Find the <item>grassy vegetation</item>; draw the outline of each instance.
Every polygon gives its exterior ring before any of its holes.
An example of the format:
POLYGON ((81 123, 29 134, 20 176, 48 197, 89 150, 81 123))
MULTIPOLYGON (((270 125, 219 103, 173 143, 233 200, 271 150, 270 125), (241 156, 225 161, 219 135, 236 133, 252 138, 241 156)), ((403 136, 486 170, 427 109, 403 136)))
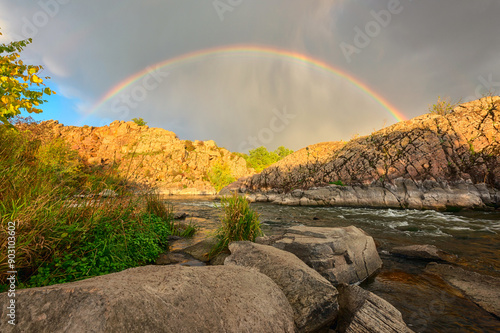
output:
POLYGON ((251 209, 249 203, 246 198, 234 194, 233 196, 223 197, 221 200, 221 206, 224 212, 224 214, 221 219, 221 225, 216 232, 216 236, 217 242, 210 252, 211 257, 216 255, 226 250, 229 244, 234 241, 245 241, 243 240, 255 241, 255 238, 263 234, 261 230, 259 216, 256 212, 251 209))
POLYGON ((207 176, 208 179, 212 185, 216 190, 218 192, 223 188, 228 185, 236 181, 236 178, 232 176, 232 173, 230 168, 227 164, 223 163, 217 163, 208 171, 207 176))
MULTIPOLYGON (((115 166, 106 167, 86 165, 63 141, 43 139, 34 131, 16 131, 0 125, 0 247, 7 249, 7 225, 9 221, 16 221, 16 250, 15 267, 18 272, 19 287, 33 287, 73 281, 118 271, 154 261, 167 245, 167 237, 172 234, 191 235, 195 229, 191 226, 178 227, 173 223, 172 207, 162 203, 159 196, 153 194, 142 197, 132 196, 127 180, 117 174, 115 166), (102 197, 97 194, 105 189, 112 189, 120 195, 114 197, 102 197)), ((8 271, 7 251, 1 251, 0 256, 0 273, 8 271)), ((0 275, 0 292, 6 288, 6 275, 0 275)))
POLYGON ((249 151, 249 154, 237 154, 244 158, 247 162, 247 166, 252 168, 256 170, 256 172, 260 172, 272 164, 277 162, 287 156, 293 153, 293 151, 282 146, 278 147, 274 152, 269 152, 264 146, 257 148, 249 151))
POLYGON ((445 116, 451 113, 453 110, 459 103, 454 103, 448 98, 444 98, 438 97, 438 102, 429 107, 429 113, 438 115, 445 116))

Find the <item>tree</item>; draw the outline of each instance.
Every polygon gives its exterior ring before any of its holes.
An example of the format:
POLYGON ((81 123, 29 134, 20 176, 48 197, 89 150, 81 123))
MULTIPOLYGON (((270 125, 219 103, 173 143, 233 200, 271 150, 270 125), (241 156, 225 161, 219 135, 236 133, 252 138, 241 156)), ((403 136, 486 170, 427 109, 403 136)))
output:
MULTIPOLYGON (((25 109, 28 113, 40 113, 43 111, 37 107, 47 101, 42 99, 44 95, 56 94, 48 87, 43 88, 45 85, 42 78, 37 75, 44 68, 41 66, 25 65, 21 59, 19 54, 26 46, 32 42, 31 38, 23 41, 13 42, 6 44, 0 44, 0 119, 5 125, 11 125, 7 120, 21 113, 21 109, 25 109), (41 88, 30 90, 31 85, 41 88)), ((48 76, 44 79, 50 79, 48 76)))
POLYGON ((263 146, 249 151, 249 155, 243 154, 239 154, 246 160, 250 167, 255 168, 256 172, 260 172, 272 164, 277 162, 288 155, 294 152, 293 151, 282 146, 278 147, 274 152, 270 152, 263 146))
POLYGON ((134 122, 139 126, 144 126, 148 123, 146 122, 145 122, 143 118, 133 118, 132 121, 134 122))
POLYGON ((295 151, 285 148, 284 146, 280 146, 273 152, 277 155, 282 159, 283 158, 293 153, 295 151))

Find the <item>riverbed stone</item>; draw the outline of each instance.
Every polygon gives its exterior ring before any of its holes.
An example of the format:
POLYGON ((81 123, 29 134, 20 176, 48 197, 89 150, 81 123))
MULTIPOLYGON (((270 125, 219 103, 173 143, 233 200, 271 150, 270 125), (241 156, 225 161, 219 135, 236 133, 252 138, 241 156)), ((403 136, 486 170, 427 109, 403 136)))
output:
MULTIPOLYGON (((294 313, 287 299, 281 290, 269 277, 256 271, 237 266, 190 267, 174 266, 145 266, 77 282, 30 289, 18 290, 16 296, 16 313, 17 325, 13 326, 7 323, 6 306, 0 307, 0 332, 48 332, 52 333, 65 332, 80 333, 97 332, 168 332, 177 333, 208 332, 294 332, 294 313)), ((1 293, 0 304, 6 305, 9 300, 7 293, 1 293)))
POLYGON ((426 268, 425 272, 437 275, 444 279, 447 283, 461 291, 469 299, 487 311, 500 318, 500 278, 481 274, 466 270, 460 267, 445 264, 429 263, 426 268))
POLYGON ((245 241, 241 242, 234 242, 229 245, 231 255, 227 257, 224 264, 228 266, 236 265, 255 269, 271 278, 283 291, 290 303, 294 311, 295 322, 298 332, 314 332, 331 324, 336 317, 338 309, 337 296, 338 292, 330 283, 317 272, 309 267, 293 254, 270 246, 245 241))
POLYGON ((395 247, 389 252, 394 255, 410 258, 412 258, 429 261, 444 261, 453 262, 456 257, 441 250, 433 245, 411 245, 407 246, 395 247))
POLYGON ((344 284, 338 285, 339 297, 339 303, 340 309, 337 324, 338 332, 345 333, 409 333, 413 332, 405 323, 399 310, 398 310, 388 302, 376 295, 357 286, 344 284))
POLYGON ((292 253, 318 272, 335 286, 342 282, 350 284, 359 283, 376 273, 382 266, 382 262, 378 254, 373 238, 360 229, 354 226, 334 228, 295 226, 285 230, 283 235, 270 238, 259 238, 258 241, 292 253))

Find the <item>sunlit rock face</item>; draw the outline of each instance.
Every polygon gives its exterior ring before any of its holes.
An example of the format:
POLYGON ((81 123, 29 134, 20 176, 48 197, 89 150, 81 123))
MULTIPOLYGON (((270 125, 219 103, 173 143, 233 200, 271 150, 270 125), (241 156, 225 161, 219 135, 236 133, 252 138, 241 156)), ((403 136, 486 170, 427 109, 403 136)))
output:
POLYGON ((366 136, 354 139, 348 142, 332 142, 317 144, 300 150, 245 181, 238 189, 247 192, 280 193, 280 197, 273 197, 266 200, 286 204, 317 205, 335 205, 429 209, 445 209, 451 207, 473 207, 495 206, 499 204, 500 174, 500 97, 487 97, 459 105, 448 115, 426 114, 408 121, 401 122, 366 136), (303 192, 293 194, 299 189, 303 192))
POLYGON ((215 165, 226 165, 235 179, 253 174, 253 169, 248 168, 244 159, 223 148, 218 147, 214 141, 198 141, 180 140, 175 133, 163 129, 140 126, 133 122, 116 121, 107 126, 99 127, 88 127, 65 126, 55 121, 48 121, 37 125, 46 138, 61 138, 77 151, 83 160, 90 165, 118 165, 119 174, 140 185, 155 185, 163 194, 184 194, 188 195, 205 194, 215 194, 216 191, 207 178, 207 174, 215 165))

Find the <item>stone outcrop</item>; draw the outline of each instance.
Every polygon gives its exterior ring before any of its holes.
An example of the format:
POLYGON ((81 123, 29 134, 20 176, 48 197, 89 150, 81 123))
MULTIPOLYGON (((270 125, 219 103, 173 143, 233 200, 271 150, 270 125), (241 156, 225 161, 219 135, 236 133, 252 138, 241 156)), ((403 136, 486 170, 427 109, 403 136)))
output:
MULTIPOLYGON (((145 266, 77 282, 32 289, 18 290, 16 294, 16 313, 17 325, 13 326, 7 323, 6 306, 0 307, 0 332, 73 332, 173 332, 177 333, 208 332, 295 332, 292 309, 285 295, 271 279, 256 271, 236 266, 191 267, 173 266, 145 266)), ((9 300, 6 292, 0 295, 0 304, 5 305, 9 300)))
POLYGON ((379 270, 382 266, 382 262, 378 254, 373 238, 357 227, 327 228, 297 226, 286 229, 283 235, 257 238, 257 242, 269 245, 292 253, 318 272, 335 286, 341 283, 352 284, 362 282, 379 270))
POLYGON ((269 246, 247 242, 234 242, 229 245, 231 255, 225 259, 224 266, 236 265, 255 269, 271 278, 283 291, 290 303, 294 311, 295 324, 299 332, 314 332, 331 324, 336 317, 338 309, 337 298, 337 290, 317 272, 309 267, 294 255, 288 252, 269 246))
POLYGON ((214 141, 198 141, 180 140, 175 133, 163 129, 140 126, 133 122, 115 121, 108 126, 98 127, 82 126, 84 127, 65 126, 55 121, 47 121, 39 124, 37 130, 43 138, 60 138, 67 142, 71 148, 77 150, 81 158, 89 165, 118 165, 119 174, 141 185, 154 185, 164 194, 196 195, 201 194, 217 194, 215 190, 208 180, 207 174, 215 165, 226 165, 231 171, 233 177, 238 178, 250 175, 254 173, 253 169, 248 168, 244 159, 223 148, 218 147, 214 141))
POLYGON ((339 302, 340 310, 337 325, 338 332, 345 333, 388 333, 392 332, 397 333, 409 333, 413 332, 405 323, 400 312, 388 302, 384 300, 376 295, 357 286, 351 286, 343 284, 338 287, 339 293, 339 302))
POLYGON ((408 246, 395 247, 389 252, 394 255, 399 256, 416 259, 428 261, 443 261, 452 262, 456 261, 456 257, 438 249, 435 245, 410 245, 408 246))
POLYGON ((258 174, 244 180, 237 190, 243 193, 254 193, 253 200, 292 205, 321 205, 410 208, 423 209, 472 208, 500 207, 500 98, 500 97, 486 97, 479 100, 459 105, 449 115, 426 114, 408 121, 401 122, 368 135, 345 142, 324 143, 302 149, 287 157, 258 174))
POLYGON ((437 275, 444 279, 450 285, 459 290, 468 298, 487 311, 500 318, 500 279, 495 277, 484 275, 466 270, 456 266, 433 263, 427 265, 425 272, 437 275))

